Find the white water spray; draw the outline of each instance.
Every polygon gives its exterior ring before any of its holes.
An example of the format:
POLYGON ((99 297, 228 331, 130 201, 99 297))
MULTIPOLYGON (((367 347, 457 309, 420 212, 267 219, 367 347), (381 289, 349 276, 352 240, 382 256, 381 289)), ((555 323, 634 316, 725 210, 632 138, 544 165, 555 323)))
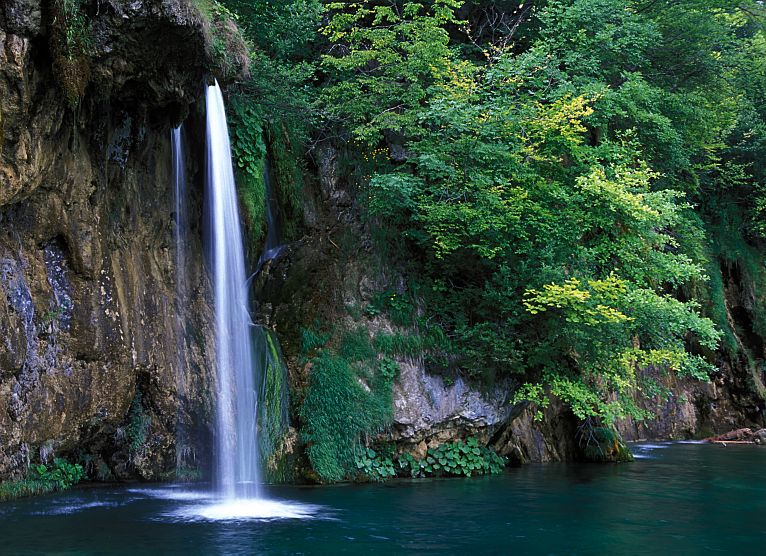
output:
POLYGON ((251 321, 248 304, 243 243, 225 112, 221 91, 217 83, 206 90, 207 141, 206 210, 209 230, 208 253, 213 275, 217 337, 216 354, 218 373, 216 413, 217 426, 216 483, 220 494, 226 499, 257 498, 259 487, 257 436, 257 401, 256 384, 260 384, 259 370, 255 368, 251 340, 251 321))

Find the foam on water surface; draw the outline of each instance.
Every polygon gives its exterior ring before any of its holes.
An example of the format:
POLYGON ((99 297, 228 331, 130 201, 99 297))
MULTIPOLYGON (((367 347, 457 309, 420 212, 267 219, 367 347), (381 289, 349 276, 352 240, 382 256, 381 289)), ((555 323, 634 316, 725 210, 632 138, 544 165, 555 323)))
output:
POLYGON ((223 500, 208 504, 193 505, 181 508, 174 512, 173 516, 184 520, 195 521, 233 521, 256 520, 295 519, 310 519, 320 517, 320 506, 269 499, 254 499, 239 499, 223 500))

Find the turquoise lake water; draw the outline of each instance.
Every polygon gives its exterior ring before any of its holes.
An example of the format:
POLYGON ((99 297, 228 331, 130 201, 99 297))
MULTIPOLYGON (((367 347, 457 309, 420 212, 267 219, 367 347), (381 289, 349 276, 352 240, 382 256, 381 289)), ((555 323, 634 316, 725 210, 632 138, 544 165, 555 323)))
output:
POLYGON ((193 491, 187 486, 159 485, 83 488, 60 494, 0 504, 0 554, 139 554, 551 554, 766 554, 766 447, 675 443, 633 445, 637 459, 634 463, 615 465, 560 464, 530 465, 495 477, 391 482, 383 484, 312 487, 269 487, 270 503, 257 505, 220 506, 203 491, 193 491))

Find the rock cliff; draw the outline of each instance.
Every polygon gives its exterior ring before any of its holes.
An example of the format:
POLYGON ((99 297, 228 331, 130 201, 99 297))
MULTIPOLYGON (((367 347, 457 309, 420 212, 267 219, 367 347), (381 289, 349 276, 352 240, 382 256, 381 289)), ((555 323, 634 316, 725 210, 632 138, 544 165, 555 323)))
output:
MULTIPOLYGON (((189 239, 191 291, 181 300, 175 293, 170 133, 200 95, 208 61, 202 18, 192 6, 181 0, 103 0, 81 3, 88 30, 87 68, 78 77, 82 94, 74 103, 54 66, 61 53, 56 51, 57 0, 5 0, 0 8, 0 478, 22 475, 28 462, 67 454, 88 464, 93 475, 155 478, 176 467, 176 453, 204 460, 203 442, 210 410, 205 392, 211 376, 213 347, 199 229, 193 229, 189 239), (189 395, 180 400, 176 393, 176 368, 185 373, 189 395), (175 434, 178 421, 191 431, 188 446, 176 446, 175 434)), ((200 184, 192 192, 191 207, 200 223, 200 184)))

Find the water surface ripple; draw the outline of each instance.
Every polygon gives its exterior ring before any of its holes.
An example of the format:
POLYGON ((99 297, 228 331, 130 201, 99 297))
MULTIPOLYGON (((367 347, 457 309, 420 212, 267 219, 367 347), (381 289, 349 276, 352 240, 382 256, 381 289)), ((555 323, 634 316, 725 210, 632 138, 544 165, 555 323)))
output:
POLYGON ((440 554, 708 554, 763 554, 766 543, 766 483, 762 478, 766 463, 766 447, 677 444, 633 445, 634 452, 651 457, 620 465, 545 464, 509 470, 500 477, 391 482, 382 484, 317 487, 270 487, 264 503, 277 505, 271 508, 222 506, 205 493, 185 487, 160 486, 112 488, 82 488, 70 492, 0 505, 1 554, 440 554))

